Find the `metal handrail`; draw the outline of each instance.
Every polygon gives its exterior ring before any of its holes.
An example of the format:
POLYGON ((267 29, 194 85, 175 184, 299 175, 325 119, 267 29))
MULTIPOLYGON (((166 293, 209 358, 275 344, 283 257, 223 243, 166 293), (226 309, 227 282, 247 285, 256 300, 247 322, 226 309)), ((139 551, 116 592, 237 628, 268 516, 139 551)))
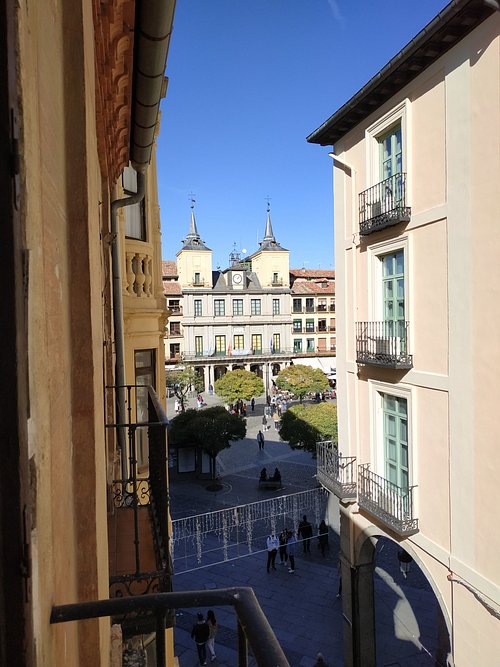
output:
POLYGON ((359 194, 359 222, 361 235, 366 235, 389 226, 410 220, 411 209, 406 202, 406 173, 399 173, 391 176, 364 191, 359 194))
POLYGON ((409 354, 409 322, 402 320, 388 320, 384 321, 356 322, 356 362, 363 364, 371 364, 399 368, 413 368, 413 355, 409 354))
POLYGON ((51 612, 50 620, 51 624, 95 618, 119 616, 136 612, 152 612, 156 618, 156 667, 166 667, 165 626, 165 618, 170 610, 195 607, 232 606, 237 616, 238 642, 238 667, 248 667, 248 643, 259 667, 291 667, 252 589, 247 587, 212 590, 161 593, 54 606, 51 612))

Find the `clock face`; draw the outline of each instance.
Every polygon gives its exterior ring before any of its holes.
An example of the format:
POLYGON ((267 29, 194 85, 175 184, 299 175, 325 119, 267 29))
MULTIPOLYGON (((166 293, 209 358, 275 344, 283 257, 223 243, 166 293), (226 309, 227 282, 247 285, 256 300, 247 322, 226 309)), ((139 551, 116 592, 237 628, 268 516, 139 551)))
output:
POLYGON ((233 282, 237 284, 241 283, 242 279, 242 278, 241 274, 233 274, 233 282))

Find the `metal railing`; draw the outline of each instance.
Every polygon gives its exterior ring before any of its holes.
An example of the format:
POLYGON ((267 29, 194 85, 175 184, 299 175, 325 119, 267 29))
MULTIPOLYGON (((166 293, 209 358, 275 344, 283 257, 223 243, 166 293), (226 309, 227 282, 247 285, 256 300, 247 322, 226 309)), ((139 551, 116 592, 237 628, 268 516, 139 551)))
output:
POLYGON ((268 348, 267 350, 263 348, 262 349, 232 350, 230 353, 228 350, 222 351, 205 351, 198 353, 190 351, 186 351, 182 353, 182 360, 188 361, 205 359, 206 360, 215 358, 219 359, 226 359, 234 362, 242 360, 255 361, 256 356, 264 358, 278 355, 289 356, 295 352, 290 348, 281 348, 278 350, 268 348))
POLYGON ((356 470, 356 457, 346 457, 339 455, 337 443, 330 441, 319 441, 316 448, 317 458, 317 480, 329 491, 335 494, 340 500, 344 501, 355 500, 357 495, 356 470))
POLYGON ((401 487, 378 475, 369 470, 369 464, 358 465, 358 506, 377 518, 390 529, 401 536, 409 536, 418 532, 418 519, 414 517, 413 500, 413 487, 401 487))
MULTIPOLYGON (((134 555, 134 571, 126 574, 110 576, 110 598, 136 595, 138 591, 142 593, 167 592, 171 590, 172 569, 169 548, 168 519, 169 515, 168 500, 166 429, 168 422, 166 415, 155 391, 151 386, 135 385, 128 385, 123 388, 126 396, 127 414, 126 424, 107 424, 107 428, 125 431, 128 447, 128 479, 113 480, 111 489, 113 506, 119 511, 130 512, 133 526, 133 540, 129 546, 134 555), (149 545, 140 542, 140 516, 144 511, 148 512, 151 528, 151 543, 153 547, 156 570, 150 571, 143 567, 149 545), (132 422, 132 406, 137 399, 136 390, 147 391, 148 422, 132 422), (146 435, 148 462, 148 471, 145 476, 138 476, 138 442, 146 435)), ((118 619, 121 623, 127 625, 149 627, 152 619, 143 618, 118 619)), ((167 620, 169 628, 174 625, 174 618, 170 616, 167 620)), ((108 387, 116 391, 118 387, 108 387)))
POLYGON ((369 364, 400 369, 411 369, 413 365, 413 355, 408 353, 409 345, 409 323, 403 320, 399 321, 356 322, 356 362, 360 364, 369 364))
POLYGON ((124 616, 132 613, 153 615, 156 623, 156 667, 166 667, 165 622, 166 617, 173 614, 175 609, 226 606, 233 606, 237 617, 238 653, 238 667, 248 667, 248 645, 250 647, 258 667, 290 667, 286 657, 278 642, 270 625, 262 610, 252 588, 223 588, 217 590, 161 593, 154 595, 145 595, 56 606, 52 608, 50 620, 52 624, 94 618, 124 616))
POLYGON ((406 173, 400 173, 392 176, 360 193, 359 198, 359 216, 360 234, 364 236, 402 222, 409 222, 411 215, 411 209, 406 202, 406 173))

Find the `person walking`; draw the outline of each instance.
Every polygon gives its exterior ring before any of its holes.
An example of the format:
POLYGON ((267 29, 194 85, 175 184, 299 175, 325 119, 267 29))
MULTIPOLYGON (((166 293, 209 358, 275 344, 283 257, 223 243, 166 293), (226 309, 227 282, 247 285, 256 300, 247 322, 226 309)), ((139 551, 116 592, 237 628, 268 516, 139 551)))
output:
POLYGON ((328 665, 325 660, 323 654, 319 652, 316 657, 316 661, 313 666, 314 667, 328 667, 328 665))
POLYGON ((206 644, 209 638, 210 633, 210 629, 201 612, 198 612, 197 617, 197 623, 192 627, 191 636, 194 640, 197 648, 200 665, 206 665, 206 644))
POLYGON ((263 450, 264 448, 264 444, 265 440, 263 434, 261 430, 259 430, 257 436, 257 442, 259 446, 259 450, 263 450))
POLYGON ((263 431, 266 431, 267 429, 267 418, 265 413, 262 418, 262 423, 263 431))
POLYGON ((321 551, 322 556, 325 557, 325 551, 329 549, 328 538, 328 527, 323 519, 319 525, 318 536, 319 544, 321 551))
POLYGON ((287 545, 288 533, 286 529, 283 529, 279 536, 279 547, 280 565, 285 566, 288 560, 287 545))
POLYGON ((254 412, 255 406, 255 398, 252 397, 251 402, 251 408, 252 412, 254 412))
POLYGON ((212 609, 207 612, 207 622, 209 629, 209 638, 207 644, 211 657, 211 661, 214 661, 216 659, 215 648, 214 644, 216 635, 218 630, 218 627, 215 615, 212 609))
POLYGON ((290 562, 289 573, 295 573, 295 547, 297 542, 294 531, 288 531, 287 544, 287 552, 290 562))
POLYGON ((275 430, 278 430, 279 428, 280 417, 279 416, 277 410, 274 411, 272 418, 274 422, 275 430))
POLYGON ((310 542, 313 535, 312 526, 307 520, 306 515, 303 515, 303 520, 299 523, 298 532, 298 537, 302 540, 303 548, 303 553, 310 553, 310 542))
POLYGON ((279 549, 279 541, 275 534, 271 533, 267 538, 267 553, 268 551, 267 560, 267 572, 270 573, 270 566, 274 570, 276 570, 275 563, 278 547, 279 549))

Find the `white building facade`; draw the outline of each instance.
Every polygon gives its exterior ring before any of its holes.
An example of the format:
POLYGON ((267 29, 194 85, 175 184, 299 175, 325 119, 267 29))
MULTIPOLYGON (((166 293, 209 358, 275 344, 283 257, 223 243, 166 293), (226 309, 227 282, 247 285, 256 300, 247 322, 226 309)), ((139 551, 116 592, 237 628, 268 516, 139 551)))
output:
POLYGON ((339 497, 346 665, 376 665, 373 571, 375 546, 380 537, 392 540, 411 555, 430 583, 439 605, 440 646, 434 658, 438 665, 499 665, 500 646, 500 537, 496 471, 500 468, 496 418, 500 351, 497 328, 500 323, 499 274, 500 92, 500 14, 491 3, 474 0, 453 1, 373 79, 307 139, 311 142, 333 146, 336 269, 337 363, 339 442, 333 464, 320 456, 320 480, 339 497))

